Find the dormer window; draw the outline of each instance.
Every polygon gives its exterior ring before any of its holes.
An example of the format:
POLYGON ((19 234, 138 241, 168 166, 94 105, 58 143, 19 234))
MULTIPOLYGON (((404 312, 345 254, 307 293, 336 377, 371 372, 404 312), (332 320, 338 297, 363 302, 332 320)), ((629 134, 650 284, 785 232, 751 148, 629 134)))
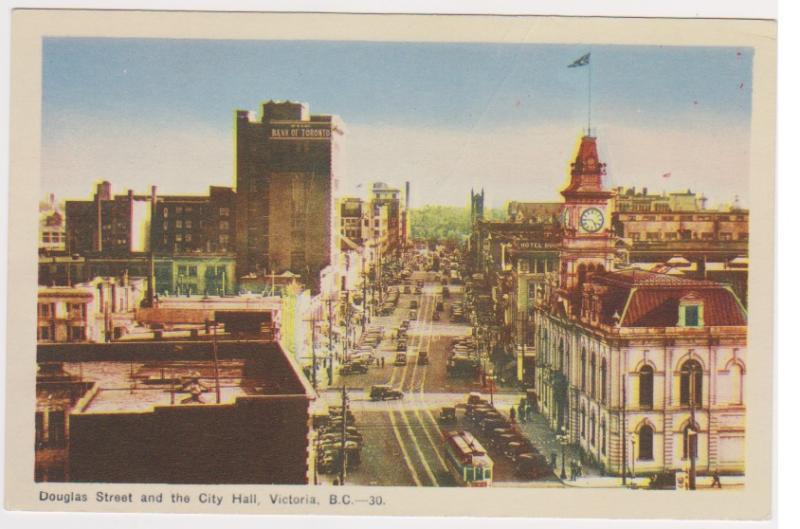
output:
POLYGON ((680 300, 679 311, 679 317, 678 326, 683 327, 704 327, 703 311, 704 307, 702 299, 694 293, 690 293, 680 300))

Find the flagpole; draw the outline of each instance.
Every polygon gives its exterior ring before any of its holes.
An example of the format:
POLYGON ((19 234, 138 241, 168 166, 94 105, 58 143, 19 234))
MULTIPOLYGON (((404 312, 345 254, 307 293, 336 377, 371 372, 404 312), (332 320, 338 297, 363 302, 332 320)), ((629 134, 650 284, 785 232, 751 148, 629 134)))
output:
POLYGON ((588 111, 587 109, 588 117, 588 127, 587 136, 591 136, 591 105, 592 71, 592 63, 593 62, 589 61, 588 78, 588 111))

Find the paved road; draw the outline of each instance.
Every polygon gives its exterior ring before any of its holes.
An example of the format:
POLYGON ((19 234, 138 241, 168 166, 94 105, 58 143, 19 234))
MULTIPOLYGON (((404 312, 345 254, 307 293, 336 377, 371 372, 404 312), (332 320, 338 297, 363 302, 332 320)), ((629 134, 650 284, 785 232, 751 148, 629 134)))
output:
MULTIPOLYGON (((454 486, 454 480, 448 469, 442 444, 442 433, 436 418, 442 406, 451 406, 465 401, 467 392, 481 390, 478 377, 454 378, 447 375, 446 368, 447 355, 454 337, 469 336, 472 328, 465 323, 450 322, 448 318, 450 304, 462 298, 461 289, 456 289, 446 302, 441 321, 433 321, 436 301, 442 300, 440 287, 432 282, 432 275, 416 271, 411 280, 424 279, 426 284, 421 295, 402 294, 395 315, 373 319, 372 323, 384 326, 387 335, 379 347, 378 356, 385 358, 386 364, 383 368, 372 366, 368 373, 336 378, 333 387, 320 393, 319 407, 340 402, 342 384, 346 385, 357 427, 364 437, 361 466, 347 477, 346 483, 370 485, 454 486), (410 327, 408 345, 408 363, 404 366, 393 366, 396 343, 387 337, 407 317, 412 298, 419 302, 418 320, 410 327), (388 384, 404 391, 404 400, 372 403, 367 395, 372 384, 388 384), (429 351, 429 365, 417 365, 419 350, 429 351)), ((514 481, 512 464, 502 456, 490 453, 495 461, 495 485, 514 481)), ((519 400, 519 393, 502 393, 494 396, 495 406, 503 412, 519 400)), ((466 428, 462 418, 458 424, 447 429, 466 428)))

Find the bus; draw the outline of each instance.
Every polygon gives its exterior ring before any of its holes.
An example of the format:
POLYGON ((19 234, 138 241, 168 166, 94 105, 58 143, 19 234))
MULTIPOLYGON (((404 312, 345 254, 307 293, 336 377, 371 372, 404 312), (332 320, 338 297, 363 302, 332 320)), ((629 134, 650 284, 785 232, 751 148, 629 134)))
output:
POLYGON ((488 487, 492 484, 493 461, 479 442, 469 431, 452 431, 444 433, 444 441, 447 463, 459 486, 476 487, 488 487))

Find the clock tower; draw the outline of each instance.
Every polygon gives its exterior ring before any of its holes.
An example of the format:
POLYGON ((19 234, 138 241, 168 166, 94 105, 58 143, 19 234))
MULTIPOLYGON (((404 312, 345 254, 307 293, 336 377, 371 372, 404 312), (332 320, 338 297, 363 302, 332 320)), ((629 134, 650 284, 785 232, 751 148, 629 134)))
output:
POLYGON ((605 164, 599 161, 595 137, 587 135, 582 138, 575 161, 571 164, 571 177, 569 185, 561 192, 565 200, 562 213, 563 239, 561 257, 560 287, 570 292, 579 289, 589 273, 610 270, 614 259, 614 239, 611 227, 611 216, 614 205, 614 192, 604 188, 603 178, 606 173, 605 164))

